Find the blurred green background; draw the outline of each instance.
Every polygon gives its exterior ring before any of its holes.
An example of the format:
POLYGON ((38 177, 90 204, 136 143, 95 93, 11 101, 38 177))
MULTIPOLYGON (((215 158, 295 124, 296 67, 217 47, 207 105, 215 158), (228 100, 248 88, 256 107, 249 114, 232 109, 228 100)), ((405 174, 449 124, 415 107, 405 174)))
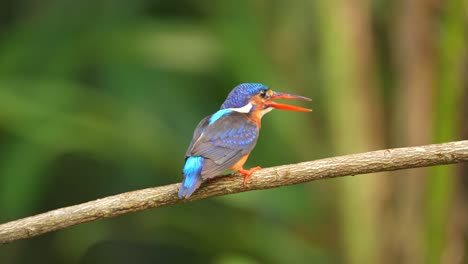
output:
MULTIPOLYGON (((311 114, 276 111, 264 118, 261 137, 246 166, 266 167, 378 149, 444 142, 468 138, 468 4, 466 0, 430 1, 394 0, 208 1, 182 0, 178 1, 4 0, 0 2, 0 222, 6 222, 46 211, 132 190, 180 182, 184 154, 196 125, 204 116, 214 113, 234 86, 244 82, 261 82, 277 90, 313 97, 311 114)), ((0 263, 205 263, 228 264, 283 263, 468 263, 468 169, 466 165, 410 170, 352 177, 233 195, 136 213, 76 226, 30 239, 0 246, 0 263)))

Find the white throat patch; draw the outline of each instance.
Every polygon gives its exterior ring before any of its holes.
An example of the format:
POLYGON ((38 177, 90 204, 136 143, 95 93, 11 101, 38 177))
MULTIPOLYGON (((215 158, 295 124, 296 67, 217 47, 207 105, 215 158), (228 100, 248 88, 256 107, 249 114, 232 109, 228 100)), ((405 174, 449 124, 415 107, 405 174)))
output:
POLYGON ((251 103, 248 103, 248 104, 242 107, 238 108, 227 108, 230 110, 235 111, 241 113, 249 113, 253 106, 251 103))
POLYGON ((264 115, 273 110, 275 108, 271 107, 269 107, 260 111, 260 118, 264 116, 262 115, 264 115))

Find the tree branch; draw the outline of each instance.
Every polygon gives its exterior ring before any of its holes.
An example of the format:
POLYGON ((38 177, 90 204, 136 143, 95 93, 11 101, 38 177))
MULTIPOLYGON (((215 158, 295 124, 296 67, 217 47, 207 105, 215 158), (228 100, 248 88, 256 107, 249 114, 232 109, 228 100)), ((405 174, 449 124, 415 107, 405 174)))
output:
POLYGON ((174 184, 129 192, 103 198, 85 203, 54 210, 48 212, 6 223, 0 225, 0 244, 32 237, 71 226, 96 220, 118 216, 127 213, 192 201, 217 196, 254 190, 265 189, 307 182, 322 179, 361 174, 456 163, 468 161, 468 140, 423 146, 392 149, 349 155, 263 169, 255 172, 249 180, 247 187, 243 187, 243 177, 221 177, 205 184, 187 200, 180 200, 177 195, 179 184, 174 184))

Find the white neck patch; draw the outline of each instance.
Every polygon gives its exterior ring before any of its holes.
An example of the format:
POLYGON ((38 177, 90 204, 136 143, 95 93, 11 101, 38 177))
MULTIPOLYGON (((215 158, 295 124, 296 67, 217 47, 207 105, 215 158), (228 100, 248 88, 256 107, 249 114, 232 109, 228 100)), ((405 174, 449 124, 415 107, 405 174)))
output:
POLYGON ((242 107, 238 108, 227 108, 230 110, 235 111, 241 113, 249 113, 253 106, 251 103, 248 103, 248 104, 242 107))

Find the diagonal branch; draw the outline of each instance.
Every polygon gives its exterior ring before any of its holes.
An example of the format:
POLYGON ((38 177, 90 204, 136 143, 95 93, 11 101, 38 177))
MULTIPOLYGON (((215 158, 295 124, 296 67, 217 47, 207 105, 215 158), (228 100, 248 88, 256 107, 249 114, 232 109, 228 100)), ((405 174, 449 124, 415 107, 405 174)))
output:
POLYGON ((262 169, 254 173, 250 179, 246 188, 243 187, 242 177, 221 177, 203 185, 190 199, 180 200, 177 195, 179 184, 174 184, 129 192, 103 198, 85 203, 54 210, 48 212, 6 223, 0 225, 0 244, 32 237, 71 226, 79 224, 117 216, 127 213, 192 201, 217 196, 255 190, 272 188, 322 179, 369 173, 456 163, 468 161, 468 140, 454 142, 422 146, 401 148, 376 151, 330 158, 262 169))

